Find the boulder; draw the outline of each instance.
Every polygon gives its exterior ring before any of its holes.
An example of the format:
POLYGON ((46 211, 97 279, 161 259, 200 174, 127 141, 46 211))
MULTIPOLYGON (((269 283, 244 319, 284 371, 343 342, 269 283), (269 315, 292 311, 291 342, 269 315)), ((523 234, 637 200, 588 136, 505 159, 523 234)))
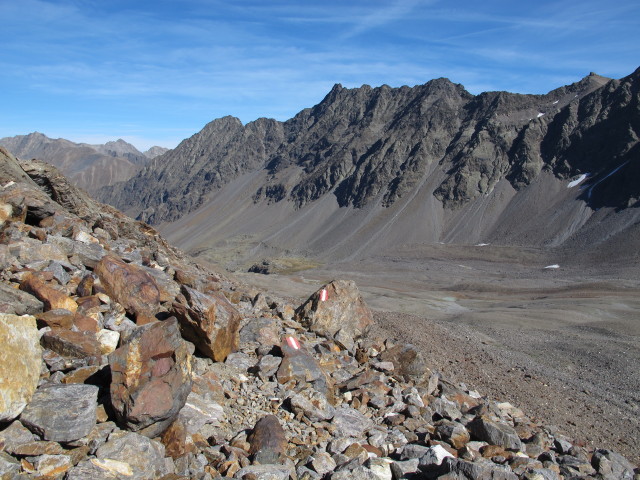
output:
POLYGON ((354 281, 336 280, 324 286, 316 292, 302 305, 296 310, 295 319, 310 330, 324 336, 333 338, 340 332, 340 337, 356 340, 366 334, 373 322, 372 314, 362 298, 354 281))
POLYGON ((501 423, 497 423, 486 417, 482 416, 477 418, 466 426, 474 438, 488 443, 492 445, 497 445, 510 450, 521 450, 522 444, 515 430, 508 425, 501 423))
POLYGON ((194 343, 199 352, 215 361, 224 361, 229 354, 237 350, 239 346, 239 333, 241 316, 222 294, 215 292, 204 294, 183 284, 181 289, 182 295, 181 301, 174 302, 171 311, 179 320, 182 334, 185 339, 194 343))
POLYGON ((34 394, 38 384, 42 362, 42 355, 35 318, 31 316, 19 316, 8 314, 0 314, 0 342, 2 346, 0 350, 0 409, 0 422, 7 422, 19 416, 34 394))
POLYGON ((102 354, 102 350, 95 333, 83 331, 75 331, 58 328, 54 328, 49 331, 44 333, 41 339, 42 346, 65 357, 83 358, 92 357, 100 357, 102 354))
POLYGON ((307 389, 299 393, 293 395, 290 399, 292 411, 296 414, 303 413, 310 421, 314 422, 326 420, 329 420, 334 417, 335 409, 327 400, 325 396, 312 389, 307 389))
POLYGON ((96 416, 98 387, 92 385, 78 384, 61 385, 50 384, 40 387, 35 393, 31 401, 22 413, 20 420, 26 427, 46 440, 61 442, 69 442, 77 440, 89 434, 96 423, 96 416))
POLYGON ((20 285, 20 289, 31 294, 43 303, 45 311, 56 309, 65 309, 75 313, 78 308, 78 306, 74 300, 65 293, 44 282, 36 273, 30 273, 25 275, 20 285))
POLYGON ((132 264, 128 264, 113 255, 105 255, 97 264, 93 273, 99 277, 102 286, 109 296, 123 306, 128 313, 133 316, 138 324, 144 324, 154 320, 159 308, 160 298, 160 292, 153 277, 143 268, 132 264))
POLYGON ((508 467, 494 464, 489 462, 470 462, 450 457, 446 457, 442 463, 442 471, 446 473, 458 475, 458 478, 473 480, 518 480, 518 478, 508 467))
POLYGON ((93 467, 97 467, 98 471, 110 471, 115 475, 105 478, 125 478, 135 480, 151 480, 160 478, 169 473, 165 460, 165 448, 161 443, 136 433, 117 431, 110 435, 107 442, 96 450, 96 459, 92 461, 93 467))
POLYGON ((181 337, 176 318, 172 318, 162 322, 157 322, 138 328, 128 338, 126 343, 113 352, 109 358, 112 376, 110 391, 112 405, 118 421, 129 430, 138 432, 149 437, 154 437, 160 434, 173 422, 184 405, 191 389, 192 360, 189 346, 181 337))
POLYGON ((349 407, 344 408, 339 408, 335 410, 332 423, 340 434, 344 436, 358 438, 362 437, 367 431, 371 429, 374 425, 373 421, 358 411, 349 407))
POLYGON ((26 292, 11 287, 3 283, 0 283, 0 311, 10 314, 21 315, 35 315, 43 311, 43 303, 32 295, 26 292))
POLYGON ((305 346, 292 336, 286 336, 281 345, 281 349, 284 355, 283 359, 276 374, 278 382, 282 384, 293 381, 300 385, 306 386, 310 386, 325 396, 332 403, 334 402, 333 395, 333 382, 314 357, 306 350, 305 346))
POLYGON ((262 464, 268 464, 279 463, 280 456, 284 453, 287 446, 287 441, 284 430, 281 425, 278 419, 275 415, 267 415, 259 420, 255 425, 248 439, 250 446, 249 453, 254 456, 254 460, 262 464))
POLYGON ((610 450, 603 449, 599 449, 594 452, 591 460, 591 464, 596 471, 606 479, 613 479, 632 480, 634 477, 634 466, 625 458, 621 455, 610 450))
POLYGON ((407 381, 413 381, 417 383, 422 383, 427 382, 431 375, 431 371, 427 366, 423 356, 412 344, 400 344, 392 347, 381 354, 380 359, 384 362, 389 362, 393 364, 394 368, 394 374, 402 376, 407 381))

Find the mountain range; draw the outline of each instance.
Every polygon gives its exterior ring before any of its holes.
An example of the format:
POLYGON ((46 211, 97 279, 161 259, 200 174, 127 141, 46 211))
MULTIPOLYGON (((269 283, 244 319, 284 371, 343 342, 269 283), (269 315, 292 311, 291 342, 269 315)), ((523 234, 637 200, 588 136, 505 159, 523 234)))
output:
POLYGON ((244 125, 235 117, 218 118, 174 149, 151 161, 128 181, 103 188, 97 197, 140 219, 159 226, 170 239, 191 252, 204 253, 229 242, 246 242, 243 252, 258 257, 274 249, 325 258, 352 258, 400 244, 447 243, 470 244, 486 243, 544 247, 591 248, 637 230, 640 192, 640 166, 638 140, 640 129, 639 88, 640 70, 618 81, 591 74, 578 82, 539 96, 490 91, 475 96, 445 78, 414 87, 345 88, 337 84, 319 104, 284 122, 262 118, 244 125))
POLYGON ((92 191, 100 187, 128 179, 140 170, 150 159, 167 151, 164 147, 154 147, 143 153, 130 144, 121 139, 103 144, 94 145, 83 143, 76 143, 63 139, 52 139, 39 132, 34 132, 27 135, 22 135, 0 139, 0 144, 17 157, 26 159, 37 158, 57 167, 77 185, 88 191, 92 191))

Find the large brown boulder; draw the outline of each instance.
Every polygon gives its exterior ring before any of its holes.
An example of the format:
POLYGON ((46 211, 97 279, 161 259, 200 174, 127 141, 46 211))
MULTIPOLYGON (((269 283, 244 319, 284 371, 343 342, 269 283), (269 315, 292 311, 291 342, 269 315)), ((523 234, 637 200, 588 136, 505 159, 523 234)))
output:
POLYGON ((336 280, 326 285, 309 297, 307 301, 296 310, 295 319, 310 330, 324 336, 346 341, 355 340, 366 334, 373 322, 372 314, 362 298, 354 281, 336 280))
POLYGON ((194 343, 199 352, 208 357, 220 362, 224 361, 229 354, 237 350, 239 346, 239 333, 241 317, 239 313, 222 294, 215 292, 204 294, 194 289, 183 285, 181 290, 182 294, 172 306, 172 314, 178 318, 182 334, 185 339, 194 343))
POLYGON ((155 315, 158 311, 160 300, 160 292, 153 277, 141 267, 127 263, 112 255, 106 255, 96 265, 94 272, 99 278, 104 289, 109 296, 122 305, 129 314, 133 315, 138 324, 144 324, 155 320, 155 315))
POLYGON ((65 309, 71 312, 76 312, 78 308, 77 304, 73 299, 63 292, 55 288, 41 279, 36 273, 30 273, 25 275, 20 285, 20 289, 33 295, 44 304, 44 310, 47 311, 57 309, 65 309))
POLYGON ((134 331, 125 344, 110 354, 110 363, 112 378, 110 389, 111 403, 119 421, 126 429, 137 432, 151 438, 160 434, 173 422, 184 405, 192 386, 192 359, 188 343, 181 338, 177 320, 172 318, 165 321, 152 323, 141 327, 134 331))
POLYGON ((275 415, 267 415, 257 422, 248 438, 250 446, 249 453, 254 456, 254 461, 264 464, 279 463, 281 457, 285 452, 288 443, 285 434, 285 432, 278 419, 275 415))
POLYGON ((0 341, 2 345, 0 349, 0 399, 0 422, 6 422, 14 419, 20 414, 32 397, 37 388, 42 361, 42 352, 39 341, 35 318, 31 316, 19 316, 7 314, 0 314, 0 341))

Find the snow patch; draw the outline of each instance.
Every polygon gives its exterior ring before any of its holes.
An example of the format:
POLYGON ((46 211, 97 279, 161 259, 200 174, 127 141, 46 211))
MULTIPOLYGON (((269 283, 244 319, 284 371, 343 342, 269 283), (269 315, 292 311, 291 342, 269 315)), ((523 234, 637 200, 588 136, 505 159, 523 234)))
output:
POLYGON ((553 102, 553 105, 555 105, 559 103, 559 100, 557 100, 553 102))
POLYGON ((539 118, 545 115, 545 113, 541 113, 541 112, 537 114, 537 118, 539 118))
POLYGON ((488 243, 479 243, 474 246, 481 247, 491 245, 488 243))
POLYGON ((557 264, 552 264, 554 265, 549 265, 544 267, 544 269, 558 269, 561 267, 557 264))
POLYGON ((567 188, 572 188, 578 185, 586 179, 589 175, 589 173, 585 173, 581 175, 576 179, 570 182, 567 186, 567 188))

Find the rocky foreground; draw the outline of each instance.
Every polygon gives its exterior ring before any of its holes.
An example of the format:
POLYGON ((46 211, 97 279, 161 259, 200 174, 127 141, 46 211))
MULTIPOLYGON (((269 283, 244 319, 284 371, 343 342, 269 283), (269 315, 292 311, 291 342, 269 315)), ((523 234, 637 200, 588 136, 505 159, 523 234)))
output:
POLYGON ((497 403, 460 384, 453 384, 429 368, 428 358, 411 346, 369 336, 372 317, 352 281, 335 281, 324 286, 299 306, 251 289, 195 264, 163 241, 154 230, 92 200, 71 186, 52 168, 36 162, 19 163, 0 149, 0 334, 3 347, 0 351, 0 472, 2 478, 93 479, 201 479, 228 478, 282 480, 350 479, 385 480, 408 478, 471 479, 638 479, 640 471, 618 454, 607 449, 591 450, 529 419, 521 410, 507 403, 497 403))

